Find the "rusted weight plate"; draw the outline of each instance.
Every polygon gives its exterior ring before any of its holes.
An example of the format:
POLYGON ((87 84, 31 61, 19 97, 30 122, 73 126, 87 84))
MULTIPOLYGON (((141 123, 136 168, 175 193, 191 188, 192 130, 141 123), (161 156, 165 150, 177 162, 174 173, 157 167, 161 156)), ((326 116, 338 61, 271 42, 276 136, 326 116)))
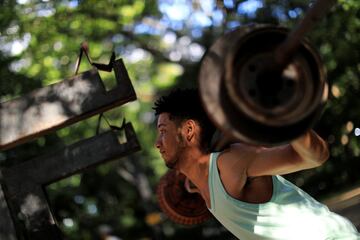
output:
POLYGON ((159 203, 159 205, 162 210, 170 219, 176 223, 186 225, 190 225, 199 224, 209 219, 212 215, 208 210, 206 206, 205 202, 202 198, 199 193, 191 193, 186 190, 185 186, 185 182, 186 176, 175 170, 169 170, 160 180, 157 189, 157 196, 159 203))
POLYGON ((199 76, 199 83, 200 93, 206 110, 209 116, 221 131, 228 135, 248 143, 264 145, 275 145, 287 142, 297 137, 311 127, 320 115, 327 97, 327 87, 324 67, 318 54, 310 44, 304 40, 296 53, 286 67, 278 71, 273 61, 276 49, 286 38, 288 30, 284 28, 268 25, 256 25, 243 26, 226 34, 218 39, 211 47, 205 56, 202 63, 199 76))

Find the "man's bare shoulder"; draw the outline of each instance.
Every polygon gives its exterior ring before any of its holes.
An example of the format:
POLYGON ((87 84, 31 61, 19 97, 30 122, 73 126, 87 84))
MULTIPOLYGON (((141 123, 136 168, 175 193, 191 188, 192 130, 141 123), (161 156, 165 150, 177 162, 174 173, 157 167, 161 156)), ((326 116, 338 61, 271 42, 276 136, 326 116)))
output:
POLYGON ((249 154, 256 154, 260 152, 265 151, 270 148, 256 145, 252 145, 244 143, 239 143, 241 142, 237 143, 234 143, 232 144, 221 153, 220 156, 225 156, 225 158, 229 158, 235 157, 240 155, 249 154))
POLYGON ((237 174, 245 172, 249 164, 261 153, 265 152, 269 150, 269 148, 261 146, 254 145, 250 145, 245 143, 233 143, 219 155, 218 164, 219 171, 223 170, 227 172, 237 174))
POLYGON ((241 169, 245 167, 245 162, 248 157, 252 154, 252 152, 256 151, 256 147, 254 146, 250 146, 246 144, 242 143, 234 143, 220 153, 218 161, 218 167, 220 171, 223 170, 229 173, 233 171, 237 172, 241 171, 241 169))

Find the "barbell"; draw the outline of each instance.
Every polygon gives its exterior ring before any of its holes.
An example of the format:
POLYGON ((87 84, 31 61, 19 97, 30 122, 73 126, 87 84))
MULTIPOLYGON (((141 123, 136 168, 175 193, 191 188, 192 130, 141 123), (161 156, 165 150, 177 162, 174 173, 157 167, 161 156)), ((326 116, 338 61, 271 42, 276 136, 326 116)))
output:
POLYGON ((199 86, 201 98, 205 109, 211 119, 224 134, 248 143, 260 145, 278 145, 289 141, 297 137, 313 126, 321 114, 327 98, 327 85, 324 67, 319 55, 307 40, 302 40, 294 53, 289 57, 285 63, 278 60, 277 53, 282 50, 279 49, 289 34, 289 30, 283 27, 268 25, 254 24, 241 27, 222 36, 212 45, 203 58, 199 76, 199 86))

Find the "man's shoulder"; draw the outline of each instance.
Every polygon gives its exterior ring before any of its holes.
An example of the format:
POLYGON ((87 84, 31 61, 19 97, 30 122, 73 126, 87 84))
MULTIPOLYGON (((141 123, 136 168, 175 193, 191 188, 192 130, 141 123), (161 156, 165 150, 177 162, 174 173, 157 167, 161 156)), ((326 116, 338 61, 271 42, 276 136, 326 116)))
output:
POLYGON ((253 155, 259 152, 264 150, 265 148, 259 146, 251 145, 243 143, 235 143, 233 144, 232 144, 221 152, 218 158, 223 159, 225 159, 220 161, 237 161, 241 160, 244 161, 243 158, 251 157, 253 155))
POLYGON ((261 146, 251 145, 243 143, 238 143, 230 145, 230 147, 221 152, 218 158, 217 164, 219 171, 224 171, 230 174, 236 175, 240 173, 243 174, 247 174, 247 170, 252 161, 257 158, 260 153, 268 151, 269 148, 266 148, 261 146))
POLYGON ((244 169, 246 165, 245 166, 246 159, 249 155, 249 150, 250 152, 252 151, 247 148, 246 144, 238 143, 234 144, 231 145, 231 146, 220 153, 218 157, 217 164, 219 171, 224 171, 230 174, 232 172, 237 173, 242 172, 242 169, 244 169))

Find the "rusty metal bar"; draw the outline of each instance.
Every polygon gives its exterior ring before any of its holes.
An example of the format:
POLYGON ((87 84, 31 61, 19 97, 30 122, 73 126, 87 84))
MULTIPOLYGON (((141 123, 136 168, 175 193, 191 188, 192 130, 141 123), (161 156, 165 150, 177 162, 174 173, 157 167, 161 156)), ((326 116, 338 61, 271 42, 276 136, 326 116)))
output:
POLYGON ((25 142, 74 123, 86 118, 136 99, 136 95, 122 60, 119 59, 114 62, 114 69, 117 86, 109 91, 106 91, 103 83, 98 72, 95 68, 60 82, 34 91, 22 97, 2 103, 0 105, 0 150, 4 150, 25 142))
POLYGON ((4 189, 6 199, 9 204, 10 211, 14 221, 18 233, 23 233, 18 236, 20 240, 24 239, 37 240, 46 240, 50 235, 52 239, 58 240, 63 238, 52 215, 44 189, 43 191, 44 186, 79 172, 87 168, 112 160, 125 156, 140 150, 140 146, 131 123, 126 123, 123 128, 125 133, 126 139, 126 143, 121 143, 118 139, 117 133, 112 130, 68 146, 61 150, 48 155, 32 159, 20 164, 7 168, 1 169, 2 175, 2 182, 4 189))
POLYGON ((12 218, 11 217, 5 197, 2 187, 1 185, 0 188, 0 239, 15 240, 17 240, 15 227, 14 227, 12 218))
POLYGON ((317 0, 309 9, 304 17, 294 29, 290 33, 287 37, 285 41, 275 50, 275 56, 277 64, 281 66, 287 65, 287 63, 295 53, 301 42, 306 33, 310 31, 317 22, 321 20, 321 19, 326 13, 334 4, 337 0, 317 0))

